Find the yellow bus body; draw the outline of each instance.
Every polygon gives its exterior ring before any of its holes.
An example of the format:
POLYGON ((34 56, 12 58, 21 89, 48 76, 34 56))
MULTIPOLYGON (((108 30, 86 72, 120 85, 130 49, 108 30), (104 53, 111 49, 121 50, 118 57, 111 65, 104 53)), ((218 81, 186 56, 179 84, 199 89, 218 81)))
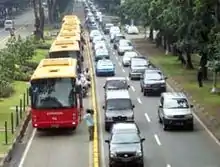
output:
POLYGON ((77 74, 77 60, 72 58, 54 58, 50 59, 42 59, 38 66, 34 72, 31 78, 31 81, 40 79, 55 78, 76 78, 77 74))
POLYGON ((50 51, 49 49, 49 53, 59 52, 72 51, 80 51, 80 49, 78 41, 73 41, 70 39, 68 40, 55 40, 51 46, 50 51))
POLYGON ((75 35, 70 34, 66 33, 68 34, 62 33, 61 33, 57 36, 56 40, 59 41, 66 40, 79 41, 80 41, 80 35, 78 34, 73 34, 75 35))

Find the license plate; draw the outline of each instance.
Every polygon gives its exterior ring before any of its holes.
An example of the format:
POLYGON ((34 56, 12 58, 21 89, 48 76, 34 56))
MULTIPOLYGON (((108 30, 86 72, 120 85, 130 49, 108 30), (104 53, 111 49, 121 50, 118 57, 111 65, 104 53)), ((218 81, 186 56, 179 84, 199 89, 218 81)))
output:
POLYGON ((51 125, 51 128, 59 128, 59 125, 51 125))
POLYGON ((181 126, 184 124, 182 122, 178 122, 174 124, 177 124, 175 125, 181 126))

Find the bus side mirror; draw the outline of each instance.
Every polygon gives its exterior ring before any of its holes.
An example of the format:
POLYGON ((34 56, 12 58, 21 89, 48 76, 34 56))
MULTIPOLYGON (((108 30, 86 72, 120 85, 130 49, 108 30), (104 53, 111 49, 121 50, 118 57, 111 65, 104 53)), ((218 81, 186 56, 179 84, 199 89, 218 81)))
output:
POLYGON ((102 108, 105 109, 105 106, 103 104, 102 108))
POLYGON ((104 89, 107 87, 103 86, 104 89))
POLYGON ((132 105, 133 110, 135 107, 135 105, 132 105))

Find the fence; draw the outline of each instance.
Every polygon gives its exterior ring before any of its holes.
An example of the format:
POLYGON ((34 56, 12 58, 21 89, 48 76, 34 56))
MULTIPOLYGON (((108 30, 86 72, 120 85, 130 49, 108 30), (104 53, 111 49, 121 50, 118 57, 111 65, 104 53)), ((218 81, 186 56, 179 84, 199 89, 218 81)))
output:
POLYGON ((20 124, 20 123, 23 119, 24 115, 25 117, 27 113, 26 113, 28 105, 29 105, 29 90, 28 87, 25 93, 23 93, 23 97, 19 99, 19 104, 15 106, 15 110, 14 111, 10 113, 10 118, 9 120, 4 122, 4 144, 6 145, 10 144, 9 140, 10 136, 14 135, 16 132, 16 130, 20 124))

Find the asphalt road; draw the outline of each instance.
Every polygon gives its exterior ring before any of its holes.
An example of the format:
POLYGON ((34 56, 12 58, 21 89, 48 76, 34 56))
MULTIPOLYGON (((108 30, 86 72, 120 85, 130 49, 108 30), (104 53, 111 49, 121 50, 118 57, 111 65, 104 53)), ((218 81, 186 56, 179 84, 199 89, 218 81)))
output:
MULTIPOLYGON (((28 9, 27 11, 20 15, 15 17, 14 22, 15 20, 15 33, 16 35, 21 34, 21 35, 25 34, 30 33, 32 32, 34 28, 34 16, 33 11, 32 9, 28 9), (25 26, 26 25, 28 26, 25 26), (30 31, 31 29, 31 32, 30 31)), ((10 35, 9 31, 5 31, 4 28, 0 28, 0 41, 2 42, 6 42, 9 35, 10 35)))
MULTIPOLYGON (((185 131, 172 131, 164 132, 161 126, 158 122, 157 113, 157 109, 159 102, 159 97, 144 97, 140 90, 140 85, 139 81, 130 81, 128 80, 131 86, 130 91, 130 95, 135 105, 135 118, 136 122, 140 129, 142 136, 146 138, 146 140, 144 143, 144 161, 146 167, 220 167, 220 152, 219 145, 212 139, 201 125, 195 119, 195 129, 193 132, 185 131)), ((99 106, 100 127, 101 151, 101 166, 103 167, 108 166, 108 151, 107 144, 103 141, 108 138, 109 134, 104 130, 104 113, 102 107, 104 103, 103 96, 104 98, 104 91, 102 88, 105 82, 106 78, 102 77, 96 77, 97 98, 99 106)), ((128 78, 128 68, 124 68, 121 63, 122 57, 118 56, 112 47, 109 42, 109 37, 105 36, 109 46, 111 54, 111 58, 115 65, 116 69, 116 76, 122 76, 128 78)), ((136 38, 135 34, 134 36, 127 36, 128 39, 136 38)), ((172 91, 172 88, 169 88, 169 91, 172 91)))

